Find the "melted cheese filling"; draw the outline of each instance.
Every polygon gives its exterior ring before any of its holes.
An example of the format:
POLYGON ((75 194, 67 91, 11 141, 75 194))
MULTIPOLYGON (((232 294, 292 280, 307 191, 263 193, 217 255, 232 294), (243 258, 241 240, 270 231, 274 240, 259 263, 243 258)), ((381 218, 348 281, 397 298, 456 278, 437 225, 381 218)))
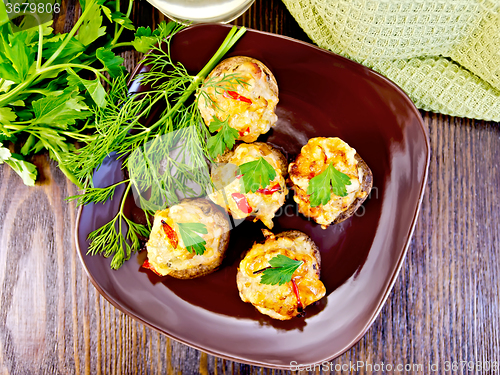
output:
POLYGON ((357 167, 357 161, 355 158, 356 150, 352 148, 345 142, 338 138, 329 138, 318 137, 309 140, 307 144, 303 146, 297 160, 289 165, 289 169, 290 177, 294 185, 295 194, 294 199, 299 207, 299 211, 305 215, 312 218, 324 228, 336 219, 341 213, 349 208, 356 198, 362 197, 367 194, 362 191, 361 183, 363 179, 363 173, 361 169, 357 167), (324 171, 330 163, 339 171, 349 176, 351 184, 346 186, 347 194, 344 198, 336 195, 332 192, 329 202, 327 204, 314 207, 310 206, 309 196, 307 192, 310 180, 324 171))
POLYGON ((280 254, 295 260, 300 260, 304 262, 294 273, 292 277, 298 288, 300 299, 304 308, 320 299, 326 294, 326 290, 318 275, 319 266, 309 243, 302 237, 294 239, 286 237, 276 238, 272 236, 266 240, 264 244, 255 244, 240 263, 237 276, 237 283, 241 299, 245 302, 250 302, 262 313, 277 319, 284 320, 290 319, 298 314, 298 300, 293 290, 293 283, 289 282, 282 285, 268 285, 260 283, 262 273, 254 274, 254 272, 270 266, 269 260, 280 254))
POLYGON ((274 225, 272 220, 277 210, 284 204, 287 193, 286 182, 280 170, 280 162, 278 157, 269 151, 268 147, 252 144, 240 144, 235 150, 234 154, 226 164, 221 164, 213 168, 211 175, 214 184, 217 190, 208 196, 213 202, 231 212, 231 215, 237 219, 243 219, 250 215, 255 216, 255 220, 261 220, 270 230, 274 225), (245 163, 257 160, 262 156, 273 167, 276 172, 276 176, 274 180, 269 183, 268 187, 272 187, 279 183, 281 189, 271 194, 267 194, 256 192, 249 192, 244 195, 252 211, 249 213, 242 211, 233 197, 232 193, 241 193, 240 188, 240 180, 236 177, 238 166, 245 163))
POLYGON ((251 100, 251 103, 235 99, 216 91, 215 87, 208 87, 203 90, 209 95, 213 102, 209 104, 203 96, 199 96, 200 111, 204 120, 207 125, 211 122, 214 116, 223 122, 229 115, 229 126, 239 131, 239 140, 246 142, 254 142, 260 134, 267 133, 277 120, 275 109, 278 102, 278 98, 272 91, 266 75, 256 63, 248 61, 240 63, 233 68, 225 72, 214 80, 217 82, 221 81, 227 74, 237 74, 240 79, 245 83, 233 88, 233 91, 246 98, 251 100))
POLYGON ((213 217, 205 215, 199 207, 189 204, 189 202, 183 202, 179 204, 155 213, 153 227, 147 244, 148 256, 148 260, 157 272, 163 275, 167 275, 175 270, 184 270, 211 263, 219 257, 218 249, 221 237, 225 229, 216 223, 213 217), (206 225, 208 234, 199 234, 206 242, 204 255, 197 255, 188 251, 185 246, 179 231, 177 223, 187 223, 190 222, 201 223, 206 225), (177 234, 178 244, 176 248, 172 246, 163 228, 162 220, 166 222, 177 234))

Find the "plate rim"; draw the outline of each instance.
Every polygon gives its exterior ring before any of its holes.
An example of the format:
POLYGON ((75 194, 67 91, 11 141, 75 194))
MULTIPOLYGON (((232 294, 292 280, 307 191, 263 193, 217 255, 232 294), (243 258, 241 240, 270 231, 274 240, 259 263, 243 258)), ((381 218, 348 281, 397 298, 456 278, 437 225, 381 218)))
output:
MULTIPOLYGON (((309 43, 287 36, 253 29, 245 27, 247 31, 297 43, 324 53, 332 55, 345 61, 349 64, 366 70, 380 78, 401 94, 415 115, 425 140, 425 168, 419 191, 419 197, 408 235, 405 240, 405 244, 396 263, 389 282, 379 303, 363 328, 346 346, 327 357, 314 362, 294 365, 279 365, 262 361, 250 360, 237 356, 230 356, 186 341, 149 323, 125 307, 120 304, 99 286, 87 267, 79 243, 78 232, 83 206, 79 206, 75 222, 75 243, 78 256, 85 272, 96 289, 106 300, 123 313, 135 319, 158 332, 183 344, 216 357, 245 364, 276 369, 297 370, 298 365, 302 368, 328 362, 342 355, 359 342, 365 335, 379 315, 389 296, 399 275, 415 230, 427 184, 430 161, 430 144, 429 135, 421 114, 406 92, 391 80, 372 69, 338 54, 309 43)), ((218 27, 230 29, 233 25, 210 23, 202 23, 184 28, 181 32, 193 29, 207 27, 218 27)), ((143 66, 144 58, 142 58, 132 71, 128 84, 130 85, 136 75, 143 66)))

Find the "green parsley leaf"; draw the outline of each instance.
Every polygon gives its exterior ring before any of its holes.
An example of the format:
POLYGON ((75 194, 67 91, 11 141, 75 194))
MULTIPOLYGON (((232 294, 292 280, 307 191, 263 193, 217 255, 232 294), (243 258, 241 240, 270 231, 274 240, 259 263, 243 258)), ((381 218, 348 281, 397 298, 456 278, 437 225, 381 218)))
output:
POLYGON ((42 124, 40 123, 55 125, 64 128, 68 125, 74 124, 77 119, 83 119, 89 116, 90 112, 86 111, 88 108, 83 101, 83 97, 77 95, 77 92, 67 91, 61 92, 54 92, 54 94, 32 102, 33 108, 36 118, 33 122, 33 124, 42 124))
MULTIPOLYGON (((13 68, 17 73, 18 81, 14 81, 18 84, 20 80, 25 80, 34 61, 35 53, 35 47, 29 45, 32 35, 26 31, 21 31, 10 35, 9 36, 9 41, 8 45, 4 40, 4 49, 3 54, 11 63, 13 68)), ((11 74, 7 79, 13 80, 11 74)))
POLYGON ((106 34, 106 27, 101 27, 102 23, 102 18, 100 10, 100 5, 92 1, 87 1, 86 6, 90 6, 87 3, 90 3, 92 7, 84 21, 81 26, 79 30, 77 38, 82 44, 86 46, 90 44, 100 37, 106 34))
MULTIPOLYGON (((110 8, 101 4, 101 9, 106 17, 110 22, 114 21, 112 19, 112 12, 110 8)), ((101 3, 100 0, 99 3, 101 3)))
POLYGON ((230 127, 228 123, 229 117, 224 121, 221 121, 215 117, 213 117, 213 121, 210 123, 209 128, 210 132, 218 131, 218 133, 214 135, 208 140, 207 145, 210 156, 214 159, 219 155, 223 154, 227 148, 231 149, 234 145, 235 141, 238 137, 238 131, 235 129, 230 127))
POLYGON ((4 108, 0 108, 0 124, 10 123, 11 122, 16 120, 17 116, 16 114, 11 108, 7 107, 2 107, 4 108))
POLYGON ((153 33, 150 27, 144 27, 142 26, 138 28, 135 33, 135 37, 149 36, 153 36, 153 33))
POLYGON ((85 87, 81 78, 77 75, 73 69, 69 68, 66 70, 69 74, 66 77, 68 87, 78 88, 81 92, 85 87))
POLYGON ((112 51, 104 49, 103 47, 96 50, 96 56, 101 62, 112 78, 116 78, 126 71, 124 66, 122 66, 124 60, 121 56, 116 56, 112 51))
POLYGON ((9 149, 5 147, 2 146, 2 144, 0 144, 0 164, 1 164, 7 160, 11 157, 11 153, 9 149))
POLYGON ((153 32, 149 27, 139 27, 135 34, 135 38, 132 44, 138 52, 147 53, 151 49, 160 41, 164 40, 168 36, 174 31, 177 25, 175 22, 168 22, 162 21, 153 32))
POLYGON ((126 15, 120 12, 113 12, 111 15, 112 21, 123 26, 125 29, 129 29, 130 30, 135 31, 135 27, 133 26, 132 22, 128 17, 127 19, 126 15))
POLYGON ((157 43, 157 38, 153 34, 150 27, 144 28, 146 27, 139 27, 136 32, 134 41, 132 43, 133 47, 139 52, 146 53, 157 43))
MULTIPOLYGON (((80 41, 74 37, 72 37, 58 56, 54 61, 54 64, 64 63, 72 60, 78 56, 85 51, 85 45, 80 41)), ((43 47, 42 56, 47 59, 53 55, 63 42, 64 38, 51 38, 49 41, 45 42, 43 47)))
POLYGON ((22 100, 17 100, 11 103, 9 103, 9 105, 21 107, 25 107, 26 105, 24 101, 22 100))
POLYGON ((270 260, 269 263, 271 267, 264 269, 260 282, 261 284, 274 285, 282 285, 287 283, 291 281, 293 274, 304 262, 302 261, 297 261, 280 254, 270 260))
POLYGON ((106 92, 99 79, 98 77, 97 79, 93 80, 82 80, 82 81, 88 92, 98 107, 103 107, 106 105, 106 92))
POLYGON ((351 182, 349 176, 339 171, 331 163, 329 166, 321 173, 311 179, 307 190, 307 194, 310 195, 310 199, 311 207, 315 207, 319 205, 326 205, 331 199, 331 193, 343 198, 347 193, 346 186, 351 185, 351 182))
POLYGON ((87 80, 80 77, 71 69, 68 69, 68 73, 67 80, 69 86, 75 85, 79 86, 82 85, 85 87, 97 106, 103 108, 106 104, 106 92, 100 81, 100 79, 98 78, 94 80, 87 80))
POLYGON ((29 153, 33 148, 37 141, 36 137, 32 134, 31 133, 23 146, 20 151, 22 155, 28 155, 29 153))
POLYGON ((168 23, 164 21, 162 21, 153 32, 153 35, 157 36, 162 40, 171 34, 176 28, 178 24, 176 22, 170 21, 168 23))
MULTIPOLYGON (((0 76, 4 79, 10 82, 10 85, 5 85, 5 86, 9 86, 13 83, 18 83, 21 81, 17 72, 12 66, 10 62, 6 62, 4 63, 0 63, 0 76)), ((4 88, 4 86, 2 86, 0 91, 7 91, 8 89, 9 88, 4 88)), ((1 60, 1 55, 0 58, 1 60)))
POLYGON ((0 26, 4 25, 5 23, 9 22, 9 19, 4 2, 0 3, 0 26))
MULTIPOLYGON (((33 35, 37 40, 38 38, 39 25, 42 29, 42 34, 45 36, 49 35, 53 32, 52 23, 52 14, 48 12, 37 12, 37 17, 31 16, 31 10, 30 12, 30 16, 23 17, 19 27, 14 26, 14 30, 25 30, 33 33, 33 35)), ((48 3, 49 4, 54 5, 55 0, 39 0, 38 3, 44 3, 46 7, 48 3)), ((11 0, 11 4, 12 3, 16 2, 11 0)))
MULTIPOLYGON (((4 160, 22 179, 25 185, 30 186, 34 186, 37 175, 37 170, 35 165, 24 160, 21 155, 15 154, 11 154, 8 159, 4 160)), ((2 160, 4 156, 6 156, 5 148, 2 147, 0 150, 2 160)))
POLYGON ((184 244, 187 250, 191 253, 195 252, 196 255, 203 255, 205 249, 206 241, 200 236, 196 233, 207 234, 208 232, 205 224, 199 223, 176 223, 179 229, 180 234, 184 244))
POLYGON ((241 174, 240 185, 243 193, 256 192, 259 188, 268 186, 270 182, 274 180, 276 176, 276 172, 272 166, 262 157, 257 160, 245 163, 240 165, 238 174, 241 174))

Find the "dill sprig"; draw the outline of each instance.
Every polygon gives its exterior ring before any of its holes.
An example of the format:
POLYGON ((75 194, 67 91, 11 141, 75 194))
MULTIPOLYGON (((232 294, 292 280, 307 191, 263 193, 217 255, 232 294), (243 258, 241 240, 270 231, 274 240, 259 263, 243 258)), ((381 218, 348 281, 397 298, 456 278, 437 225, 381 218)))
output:
MULTIPOLYGON (((220 60, 244 33, 246 28, 233 27, 215 54, 197 75, 191 76, 182 64, 171 59, 170 42, 183 27, 178 25, 165 28, 170 34, 157 37, 157 44, 141 63, 149 70, 138 75, 133 84, 138 83, 149 88, 146 92, 130 93, 125 76, 113 80, 105 105, 93 109, 96 130, 95 137, 87 142, 85 146, 65 158, 63 165, 74 174, 85 188, 82 193, 69 198, 77 200, 78 204, 101 203, 112 198, 117 187, 126 183, 119 210, 111 221, 89 234, 90 245, 88 250, 89 254, 102 254, 107 257, 112 256, 111 268, 118 269, 140 246, 140 240, 148 237, 150 229, 149 217, 154 211, 179 202, 179 196, 192 197, 203 195, 211 184, 208 168, 210 157, 205 141, 211 134, 203 123, 197 104, 198 96, 203 94, 201 87, 205 79, 220 60), (109 154, 116 154, 122 162, 122 167, 128 171, 129 178, 107 187, 94 187, 92 179, 93 174, 109 154), (137 224, 124 215, 124 202, 129 192, 133 192, 137 205, 145 211, 148 225, 137 224), (149 116, 153 109, 163 108, 156 121, 146 126, 140 122, 149 116)), ((236 75, 229 75, 221 81, 208 80, 205 85, 214 87, 218 90, 230 90, 239 85, 246 84, 236 75)))
POLYGON ((111 268, 118 269, 122 265, 124 261, 128 260, 133 252, 140 248, 140 241, 149 235, 149 231, 147 227, 141 224, 136 223, 126 217, 123 211, 126 196, 128 195, 131 185, 129 182, 123 196, 119 210, 113 219, 101 227, 89 234, 88 239, 91 241, 87 252, 92 255, 102 254, 106 257, 113 256, 111 263, 111 268))
POLYGON ((124 183, 129 182, 128 178, 127 180, 121 181, 117 183, 104 188, 100 188, 88 187, 84 193, 68 197, 67 200, 77 200, 77 204, 80 206, 85 205, 91 203, 103 203, 108 200, 113 198, 115 191, 115 187, 124 183))

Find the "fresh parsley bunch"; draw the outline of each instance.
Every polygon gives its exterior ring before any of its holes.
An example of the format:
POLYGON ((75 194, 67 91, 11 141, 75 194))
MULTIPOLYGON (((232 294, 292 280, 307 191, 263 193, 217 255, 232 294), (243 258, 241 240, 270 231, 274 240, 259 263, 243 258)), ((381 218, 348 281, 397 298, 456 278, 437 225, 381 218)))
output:
POLYGON ((103 83, 112 85, 115 79, 122 79, 126 74, 122 57, 116 55, 114 49, 127 45, 134 46, 143 53, 156 42, 149 28, 138 28, 134 41, 117 43, 124 29, 135 30, 129 18, 134 0, 129 0, 126 14, 120 12, 120 1, 90 0, 80 0, 82 14, 69 33, 53 34, 52 19, 46 20, 40 15, 27 12, 16 24, 9 19, 4 2, 0 2, 0 163, 6 162, 21 176, 26 185, 34 185, 37 172, 35 166, 25 159, 30 156, 43 150, 48 150, 50 157, 58 162, 60 168, 73 183, 82 188, 79 180, 62 163, 68 153, 75 149, 75 142, 87 143, 94 139, 95 127, 91 107, 105 107, 107 98, 103 83))

